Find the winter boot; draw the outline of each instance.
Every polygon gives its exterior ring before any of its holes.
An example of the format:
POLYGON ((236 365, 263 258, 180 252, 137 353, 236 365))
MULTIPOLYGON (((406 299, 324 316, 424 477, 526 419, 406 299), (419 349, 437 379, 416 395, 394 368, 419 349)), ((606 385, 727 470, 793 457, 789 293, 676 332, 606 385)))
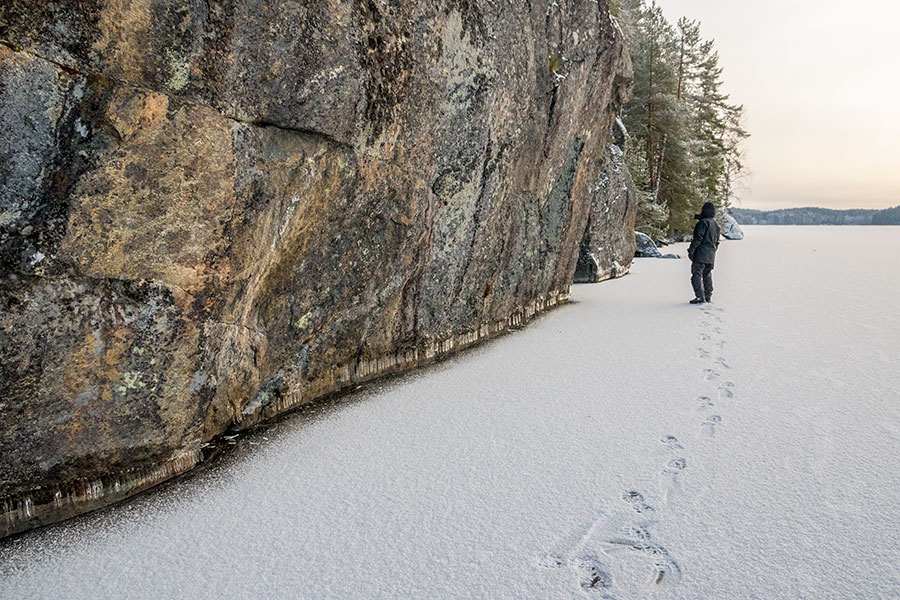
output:
POLYGON ((701 298, 695 298, 690 301, 690 304, 701 304, 705 303, 705 299, 701 298))
POLYGON ((711 298, 712 298, 711 294, 706 296, 705 301, 706 303, 710 303, 712 302, 711 298))

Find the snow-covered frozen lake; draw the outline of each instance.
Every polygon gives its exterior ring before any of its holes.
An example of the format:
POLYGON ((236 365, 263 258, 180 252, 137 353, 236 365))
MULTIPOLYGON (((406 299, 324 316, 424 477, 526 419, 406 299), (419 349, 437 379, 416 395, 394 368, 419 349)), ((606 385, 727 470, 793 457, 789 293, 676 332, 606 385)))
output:
POLYGON ((314 413, 297 416, 251 436, 211 467, 118 506, 0 543, 0 598, 302 598, 306 599, 447 598, 865 599, 900 598, 900 228, 748 227, 743 242, 722 242, 713 306, 691 307, 688 260, 639 260, 628 278, 574 289, 573 302, 523 329, 422 371, 370 387, 314 413))

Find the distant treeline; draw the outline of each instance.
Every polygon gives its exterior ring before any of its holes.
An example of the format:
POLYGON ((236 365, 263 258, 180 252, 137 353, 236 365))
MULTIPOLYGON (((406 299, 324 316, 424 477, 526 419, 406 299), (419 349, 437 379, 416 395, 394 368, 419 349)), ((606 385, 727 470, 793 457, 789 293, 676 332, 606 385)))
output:
POLYGON ((738 223, 745 225, 900 225, 900 206, 879 210, 865 209, 838 210, 810 207, 764 211, 749 209, 732 208, 731 211, 738 223))

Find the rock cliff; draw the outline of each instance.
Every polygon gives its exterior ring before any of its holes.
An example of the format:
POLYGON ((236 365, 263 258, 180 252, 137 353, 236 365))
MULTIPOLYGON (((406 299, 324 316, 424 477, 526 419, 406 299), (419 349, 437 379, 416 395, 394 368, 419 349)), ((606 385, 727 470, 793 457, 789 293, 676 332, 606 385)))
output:
POLYGON ((636 250, 634 229, 637 206, 637 192, 625 160, 627 132, 623 123, 617 119, 613 131, 614 143, 610 144, 603 162, 595 188, 595 197, 592 203, 584 235, 581 244, 574 279, 575 283, 594 283, 626 275, 629 271, 636 250))
POLYGON ((507 329, 566 299, 592 203, 603 201, 597 189, 614 115, 629 92, 632 74, 621 35, 603 0, 507 3, 436 0, 423 1, 111 0, 77 3, 58 0, 4 0, 0 13, 0 381, 0 537, 114 502, 196 465, 204 442, 359 382, 414 367, 507 329))

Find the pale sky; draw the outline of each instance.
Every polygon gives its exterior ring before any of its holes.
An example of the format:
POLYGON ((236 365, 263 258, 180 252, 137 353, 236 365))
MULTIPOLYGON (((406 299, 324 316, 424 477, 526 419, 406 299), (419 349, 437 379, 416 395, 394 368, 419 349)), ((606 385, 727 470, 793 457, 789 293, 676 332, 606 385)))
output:
POLYGON ((745 104, 746 127, 753 135, 746 145, 751 176, 744 182, 748 188, 738 206, 763 209, 809 206, 833 208, 883 208, 900 204, 900 3, 895 0, 757 0, 752 2, 735 0, 656 0, 673 25, 681 15, 700 20, 704 38, 715 38, 725 72, 724 79, 734 102, 745 104))

